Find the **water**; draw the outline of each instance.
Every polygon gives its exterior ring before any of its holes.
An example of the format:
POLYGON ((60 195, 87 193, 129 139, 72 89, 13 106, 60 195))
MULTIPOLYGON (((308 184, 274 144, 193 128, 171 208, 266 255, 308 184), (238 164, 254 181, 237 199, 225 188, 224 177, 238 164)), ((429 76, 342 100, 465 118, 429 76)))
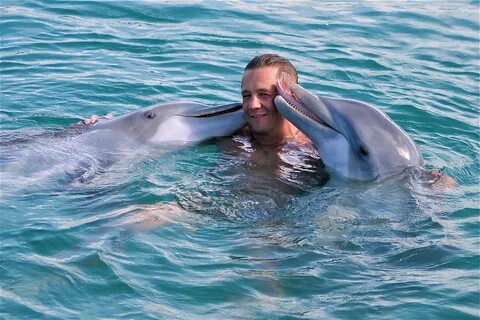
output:
MULTIPOLYGON (((269 158, 266 164, 255 162, 252 147, 240 138, 237 149, 225 149, 212 142, 163 153, 141 151, 102 170, 92 165, 84 181, 50 177, 44 181, 2 165, 0 310, 3 319, 31 318, 242 319, 479 319, 479 76, 479 1, 466 1, 258 2, 226 2, 198 1, 189 5, 172 2, 14 1, 2 0, 0 25, 1 143, 46 155, 67 143, 63 140, 32 138, 65 127, 94 114, 121 114, 160 102, 190 100, 214 106, 239 101, 242 68, 255 55, 272 51, 288 57, 298 67, 301 85, 318 94, 358 99, 379 107, 411 134, 423 152, 426 164, 457 179, 459 187, 439 191, 412 173, 378 183, 350 183, 326 177, 313 152, 288 147, 279 157, 269 158)), ((80 154, 86 150, 73 147, 59 156, 80 154)), ((21 160, 35 169, 42 164, 27 157, 21 160)), ((10 155, 5 148, 1 156, 4 164, 10 155)))

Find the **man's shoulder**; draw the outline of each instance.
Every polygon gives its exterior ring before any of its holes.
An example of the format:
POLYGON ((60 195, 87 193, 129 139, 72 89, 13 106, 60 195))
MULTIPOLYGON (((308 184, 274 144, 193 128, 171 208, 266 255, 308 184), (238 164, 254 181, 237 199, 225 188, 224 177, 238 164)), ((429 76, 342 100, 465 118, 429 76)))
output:
POLYGON ((313 142, 304 134, 300 131, 299 131, 296 136, 295 135, 294 141, 300 145, 313 145, 313 142))

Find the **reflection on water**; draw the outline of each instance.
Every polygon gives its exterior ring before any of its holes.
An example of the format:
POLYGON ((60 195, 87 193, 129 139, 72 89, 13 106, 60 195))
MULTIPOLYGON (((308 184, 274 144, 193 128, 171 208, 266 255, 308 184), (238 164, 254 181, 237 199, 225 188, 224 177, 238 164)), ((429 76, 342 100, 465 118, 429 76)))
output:
POLYGON ((314 188, 323 186, 329 179, 329 175, 325 170, 322 162, 312 147, 299 146, 292 143, 287 143, 281 146, 273 147, 260 146, 252 144, 251 139, 246 137, 236 137, 232 138, 218 139, 216 143, 219 154, 218 163, 212 167, 204 169, 209 172, 205 180, 191 188, 182 188, 183 192, 177 195, 178 203, 187 210, 223 216, 233 219, 247 218, 251 219, 270 218, 281 215, 285 215, 289 203, 295 198, 314 188))

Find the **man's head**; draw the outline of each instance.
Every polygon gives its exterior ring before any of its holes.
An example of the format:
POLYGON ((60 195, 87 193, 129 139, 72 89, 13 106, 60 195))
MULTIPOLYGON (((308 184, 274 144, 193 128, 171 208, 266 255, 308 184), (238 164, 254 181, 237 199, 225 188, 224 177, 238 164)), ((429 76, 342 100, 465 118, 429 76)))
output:
POLYGON ((274 104, 273 100, 277 94, 276 85, 278 80, 285 89, 294 84, 298 83, 298 77, 296 69, 290 61, 276 54, 265 54, 254 57, 247 65, 244 70, 242 81, 242 85, 243 109, 254 136, 272 137, 273 140, 278 137, 282 138, 288 128, 289 123, 285 120, 277 110, 274 104))

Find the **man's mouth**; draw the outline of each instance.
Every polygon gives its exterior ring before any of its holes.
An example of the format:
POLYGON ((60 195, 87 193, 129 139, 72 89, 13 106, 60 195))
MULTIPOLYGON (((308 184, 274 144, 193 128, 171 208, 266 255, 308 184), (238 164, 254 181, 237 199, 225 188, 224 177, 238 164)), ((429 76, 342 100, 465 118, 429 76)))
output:
POLYGON ((265 114, 253 114, 255 115, 250 115, 250 117, 254 119, 258 119, 263 117, 267 115, 265 114))

